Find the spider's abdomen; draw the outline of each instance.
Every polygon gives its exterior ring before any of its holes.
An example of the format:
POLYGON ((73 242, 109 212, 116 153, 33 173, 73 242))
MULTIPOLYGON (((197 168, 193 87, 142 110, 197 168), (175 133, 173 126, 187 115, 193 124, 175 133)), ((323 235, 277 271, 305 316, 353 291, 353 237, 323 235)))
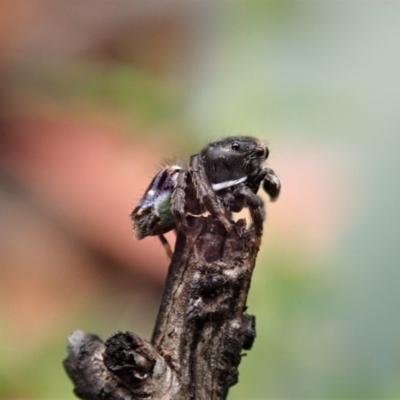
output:
POLYGON ((141 239, 147 236, 163 234, 171 230, 175 227, 176 220, 171 210, 171 197, 175 187, 178 173, 182 168, 178 166, 167 167, 158 172, 150 184, 137 206, 133 211, 131 215, 134 230, 138 239, 141 239))

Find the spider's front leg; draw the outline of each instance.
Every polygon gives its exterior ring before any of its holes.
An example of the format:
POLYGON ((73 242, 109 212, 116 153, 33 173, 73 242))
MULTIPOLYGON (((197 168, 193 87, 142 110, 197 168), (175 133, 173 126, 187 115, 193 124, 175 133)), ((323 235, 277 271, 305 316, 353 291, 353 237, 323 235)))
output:
POLYGON ((261 167, 256 173, 256 174, 250 177, 249 178, 247 182, 247 186, 251 188, 254 193, 257 193, 259 189, 261 183, 265 178, 268 174, 268 172, 269 168, 265 167, 261 167))
POLYGON ((263 183, 263 187, 265 191, 270 197, 271 201, 275 201, 278 197, 280 193, 281 187, 281 183, 279 178, 273 170, 269 168, 265 167, 262 169, 265 171, 265 175, 263 183))
POLYGON ((177 180, 171 198, 171 210, 175 217, 177 221, 177 229, 187 230, 188 226, 186 218, 186 192, 188 175, 188 171, 182 170, 178 174, 177 180))
MULTIPOLYGON (((234 212, 236 213, 241 211, 246 205, 246 198, 238 189, 233 192, 229 192, 224 195, 224 204, 229 212, 234 212)), ((257 195, 256 196, 258 199, 261 216, 263 222, 266 215, 265 208, 265 204, 262 198, 257 195)), ((257 193, 253 189, 253 187, 249 187, 253 193, 257 193)), ((251 227, 255 226, 252 222, 251 227)), ((255 200, 252 201, 256 204, 255 200)))
POLYGON ((201 201, 208 212, 217 218, 224 226, 227 231, 231 231, 231 225, 227 218, 224 215, 224 210, 209 182, 205 172, 204 166, 200 155, 193 155, 190 159, 190 172, 193 184, 194 184, 198 197, 201 201))
POLYGON ((241 184, 234 190, 233 195, 237 200, 238 204, 244 202, 248 206, 253 223, 254 228, 257 236, 261 237, 263 230, 263 223, 265 215, 264 204, 260 197, 255 194, 253 190, 249 187, 243 184, 241 184))

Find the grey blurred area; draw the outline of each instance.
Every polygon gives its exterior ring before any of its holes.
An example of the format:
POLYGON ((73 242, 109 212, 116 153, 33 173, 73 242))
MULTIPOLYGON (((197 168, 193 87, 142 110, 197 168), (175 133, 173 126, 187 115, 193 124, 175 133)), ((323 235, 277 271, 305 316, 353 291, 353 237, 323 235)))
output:
POLYGON ((150 337, 168 261, 156 239, 135 240, 128 216, 163 160, 175 157, 186 160, 210 140, 233 134, 247 134, 263 138, 270 148, 269 164, 281 177, 283 188, 279 201, 267 204, 266 231, 250 294, 248 312, 257 316, 257 337, 254 348, 242 360, 238 385, 231 389, 229 399, 310 398, 398 398, 400 369, 399 218, 399 174, 400 34, 400 3, 395 1, 197 1, 95 1, 3 0, 0 4, 0 322, 0 398, 73 398, 72 386, 61 367, 67 335, 77 327, 105 336, 123 328, 150 337))

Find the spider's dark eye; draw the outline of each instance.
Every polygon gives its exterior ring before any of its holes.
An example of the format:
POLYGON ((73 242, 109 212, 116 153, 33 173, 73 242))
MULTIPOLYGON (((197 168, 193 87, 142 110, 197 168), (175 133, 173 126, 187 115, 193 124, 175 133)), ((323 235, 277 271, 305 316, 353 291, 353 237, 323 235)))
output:
POLYGON ((239 150, 240 146, 238 142, 234 142, 231 147, 232 147, 232 149, 236 151, 239 150))
POLYGON ((265 159, 267 159, 269 155, 269 149, 267 148, 265 148, 265 159))

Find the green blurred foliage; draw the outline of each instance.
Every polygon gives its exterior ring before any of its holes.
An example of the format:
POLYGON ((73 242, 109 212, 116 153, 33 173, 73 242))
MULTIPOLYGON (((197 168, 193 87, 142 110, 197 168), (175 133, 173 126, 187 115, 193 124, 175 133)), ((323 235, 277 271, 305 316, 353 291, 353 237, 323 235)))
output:
POLYGON ((99 113, 109 114, 116 113, 130 117, 135 123, 148 127, 155 127, 160 126, 177 128, 184 109, 182 87, 175 84, 167 79, 156 76, 126 63, 116 62, 104 65, 97 62, 89 62, 69 61, 65 63, 58 61, 33 60, 27 65, 21 65, 10 74, 8 84, 12 91, 20 90, 37 96, 39 93, 47 99, 60 104, 69 105, 77 111, 83 107, 83 114, 91 109, 99 113))

